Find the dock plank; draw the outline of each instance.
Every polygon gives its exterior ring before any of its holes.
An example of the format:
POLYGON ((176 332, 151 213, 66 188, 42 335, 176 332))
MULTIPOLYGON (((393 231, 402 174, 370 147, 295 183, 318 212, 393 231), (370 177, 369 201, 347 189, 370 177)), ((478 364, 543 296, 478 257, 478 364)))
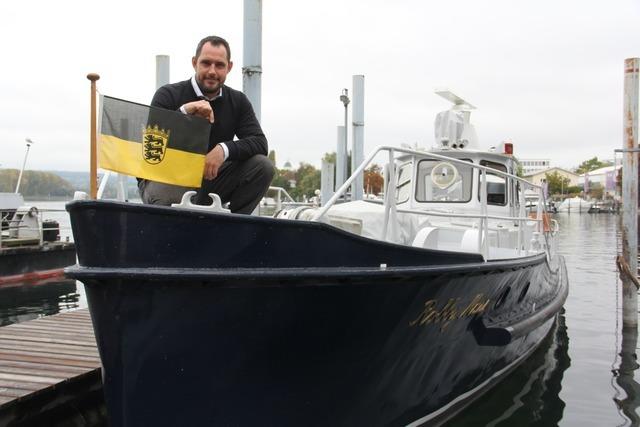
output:
POLYGON ((27 381, 52 385, 65 380, 64 376, 56 377, 51 377, 39 376, 31 374, 25 375, 4 373, 0 372, 0 380, 19 381, 27 381))
POLYGON ((48 363, 46 364, 21 361, 7 360, 0 360, 0 369, 9 368, 40 369, 50 371, 60 371, 80 374, 86 372, 86 368, 74 366, 54 364, 48 363))
MULTIPOLYGON (((75 332, 59 331, 53 328, 46 328, 38 326, 26 326, 15 330, 17 334, 18 333, 28 333, 32 332, 37 333, 53 334, 57 334, 61 336, 80 336, 88 338, 93 338, 93 332, 75 332)), ((4 334, 8 332, 4 330, 7 327, 2 328, 4 334)))
POLYGON ((24 390, 26 394, 37 391, 42 389, 42 384, 33 382, 19 381, 0 380, 0 387, 7 388, 24 390))
POLYGON ((7 350, 4 351, 0 350, 0 360, 7 360, 22 361, 40 363, 49 363, 61 365, 81 366, 87 368, 100 367, 99 359, 76 356, 77 357, 59 357, 55 354, 47 354, 43 353, 35 354, 27 352, 7 350))
POLYGON ((92 347, 95 346, 95 340, 89 338, 79 339, 71 339, 73 336, 57 336, 49 334, 35 333, 23 334, 25 333, 4 333, 0 328, 0 339, 14 340, 19 339, 25 342, 35 342, 57 344, 62 344, 84 346, 92 347))
POLYGON ((20 389, 5 387, 0 387, 0 396, 5 397, 10 397, 15 398, 24 396, 24 395, 29 393, 29 391, 24 389, 20 389))
POLYGON ((74 345, 51 343, 46 343, 27 340, 5 339, 0 339, 0 349, 24 350, 38 352, 54 352, 60 354, 67 354, 93 356, 97 356, 97 352, 96 349, 85 345, 74 345))
POLYGON ((82 372, 75 371, 71 370, 59 370, 43 369, 40 367, 26 367, 4 366, 0 366, 0 374, 8 374, 31 375, 38 375, 45 376, 58 377, 64 379, 74 376, 82 372))
POLYGON ((89 373, 99 375, 100 361, 97 349, 90 314, 86 308, 74 311, 45 317, 22 323, 0 327, 0 416, 4 409, 13 411, 16 406, 31 400, 42 399, 43 392, 53 392, 61 386, 73 385, 75 381, 80 382, 89 373))

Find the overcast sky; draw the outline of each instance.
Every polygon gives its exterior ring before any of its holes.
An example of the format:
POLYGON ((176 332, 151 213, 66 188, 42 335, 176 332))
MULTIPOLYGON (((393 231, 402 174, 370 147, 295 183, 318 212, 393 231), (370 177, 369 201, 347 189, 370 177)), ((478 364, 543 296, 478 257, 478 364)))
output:
MULTIPOLYGON (((319 166, 323 153, 336 150, 336 126, 343 122, 343 108, 338 99, 342 88, 351 88, 353 74, 365 74, 365 153, 377 145, 391 143, 432 147, 434 116, 450 104, 433 93, 434 88, 446 87, 478 107, 471 117, 483 148, 511 137, 516 155, 523 158, 550 158, 553 166, 572 167, 593 156, 608 160, 622 144, 623 59, 640 56, 640 4, 639 0, 433 1, 318 1, 263 0, 263 22, 262 124, 272 149, 276 150, 278 167, 288 160, 296 166, 301 160, 319 166)), ((100 73, 99 92, 148 105, 155 91, 155 55, 171 55, 171 81, 185 80, 192 75, 191 58, 200 38, 214 33, 230 41, 234 68, 226 81, 230 86, 242 89, 242 0, 198 2, 132 1, 77 2, 36 0, 31 2, 5 1, 0 8, 1 71, 0 88, 0 168, 20 168, 24 156, 26 136, 34 140, 26 169, 65 170, 89 170, 89 72, 100 73)))

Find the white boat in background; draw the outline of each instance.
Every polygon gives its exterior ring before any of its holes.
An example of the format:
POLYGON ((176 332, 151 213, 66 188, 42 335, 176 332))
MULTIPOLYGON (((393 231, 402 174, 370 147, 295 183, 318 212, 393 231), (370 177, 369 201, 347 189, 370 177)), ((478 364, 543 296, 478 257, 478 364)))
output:
POLYGON ((27 138, 27 149, 24 162, 17 181, 15 192, 0 192, 0 285, 36 280, 45 279, 62 275, 64 267, 71 265, 75 262, 75 246, 73 242, 60 241, 60 227, 57 221, 43 218, 43 210, 25 203, 24 199, 19 190, 30 146, 33 142, 27 138))
POLYGON ((6 192, 0 192, 0 216, 3 218, 8 215, 14 213, 18 208, 24 204, 24 199, 20 193, 6 192))
POLYGON ((574 197, 572 198, 567 198, 558 206, 557 211, 559 213, 572 213, 570 212, 579 213, 584 213, 588 212, 592 204, 592 203, 579 197, 574 197))

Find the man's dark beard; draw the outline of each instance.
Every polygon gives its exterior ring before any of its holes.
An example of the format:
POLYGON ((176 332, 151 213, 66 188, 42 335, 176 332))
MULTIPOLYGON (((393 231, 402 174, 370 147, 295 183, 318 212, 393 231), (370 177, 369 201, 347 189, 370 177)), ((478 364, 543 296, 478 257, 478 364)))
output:
POLYGON ((196 82, 203 95, 214 95, 218 93, 220 89, 221 85, 220 83, 217 88, 215 90, 211 90, 204 88, 202 84, 196 79, 196 82))

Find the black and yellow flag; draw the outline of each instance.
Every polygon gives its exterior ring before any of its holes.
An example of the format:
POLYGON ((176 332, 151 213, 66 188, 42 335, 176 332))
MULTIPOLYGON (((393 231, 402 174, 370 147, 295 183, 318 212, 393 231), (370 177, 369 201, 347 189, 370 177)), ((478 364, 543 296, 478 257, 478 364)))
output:
POLYGON ((190 187, 200 187, 203 175, 204 161, 208 146, 210 128, 210 124, 206 119, 174 111, 157 108, 104 96, 102 102, 102 115, 98 154, 98 165, 102 168, 154 181, 190 187))

